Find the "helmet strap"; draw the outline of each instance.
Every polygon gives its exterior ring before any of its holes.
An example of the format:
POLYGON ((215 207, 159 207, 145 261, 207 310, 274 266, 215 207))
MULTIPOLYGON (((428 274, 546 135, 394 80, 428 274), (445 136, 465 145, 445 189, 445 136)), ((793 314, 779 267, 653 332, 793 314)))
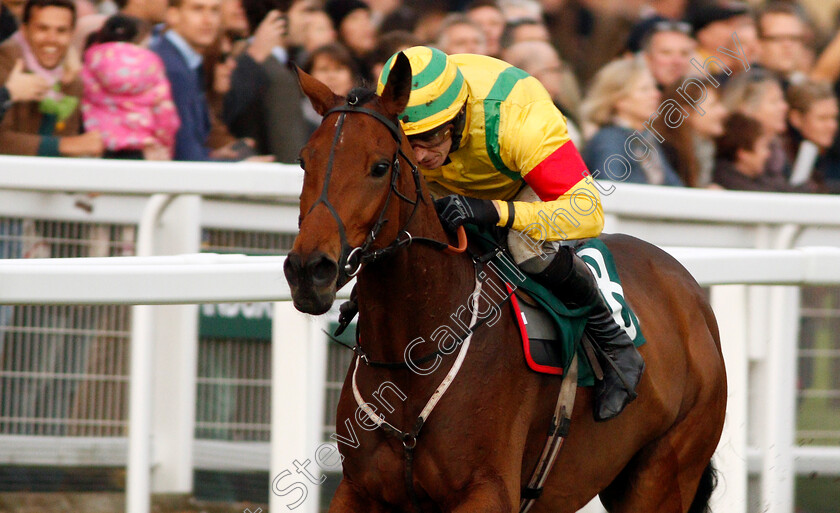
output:
POLYGON ((467 100, 464 104, 459 112, 452 121, 453 125, 452 137, 452 145, 449 153, 455 152, 459 149, 463 134, 466 121, 466 116, 467 100))

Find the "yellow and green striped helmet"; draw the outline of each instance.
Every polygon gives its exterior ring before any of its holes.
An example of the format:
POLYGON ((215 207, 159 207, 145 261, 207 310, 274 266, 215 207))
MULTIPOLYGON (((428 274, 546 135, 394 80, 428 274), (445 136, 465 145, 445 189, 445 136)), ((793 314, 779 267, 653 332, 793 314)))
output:
MULTIPOLYGON (((457 65, 449 59, 445 53, 437 49, 423 46, 416 46, 402 51, 409 59, 412 72, 412 84, 410 97, 407 107, 399 116, 403 129, 408 136, 423 133, 440 126, 457 115, 467 98, 467 86, 457 65)), ((382 94, 397 54, 395 54, 385 63, 377 84, 377 94, 382 94)))

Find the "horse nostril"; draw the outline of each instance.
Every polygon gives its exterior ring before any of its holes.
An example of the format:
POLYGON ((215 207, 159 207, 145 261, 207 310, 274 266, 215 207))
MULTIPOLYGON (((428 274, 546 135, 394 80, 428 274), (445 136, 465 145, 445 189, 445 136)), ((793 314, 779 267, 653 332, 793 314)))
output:
POLYGON ((338 266, 335 261, 324 255, 319 255, 309 260, 306 265, 306 269, 312 278, 315 285, 322 286, 329 285, 336 279, 338 272, 338 266))
POLYGON ((300 258, 298 254, 293 252, 288 254, 284 262, 284 272, 287 282, 291 286, 297 286, 300 280, 299 279, 302 268, 300 258))

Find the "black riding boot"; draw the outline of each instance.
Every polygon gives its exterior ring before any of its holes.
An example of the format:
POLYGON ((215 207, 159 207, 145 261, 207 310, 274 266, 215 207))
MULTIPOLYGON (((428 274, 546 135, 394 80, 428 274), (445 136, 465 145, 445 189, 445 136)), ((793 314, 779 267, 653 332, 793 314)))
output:
POLYGON ((569 247, 561 246, 554 258, 545 270, 532 276, 551 291, 566 305, 573 308, 594 305, 594 309, 590 313, 585 331, 601 351, 598 351, 604 372, 604 379, 596 381, 594 390, 595 394, 594 413, 595 420, 602 421, 615 417, 632 401, 637 397, 635 390, 641 378, 645 365, 642 357, 627 334, 613 319, 611 310, 600 294, 596 281, 588 267, 569 247))

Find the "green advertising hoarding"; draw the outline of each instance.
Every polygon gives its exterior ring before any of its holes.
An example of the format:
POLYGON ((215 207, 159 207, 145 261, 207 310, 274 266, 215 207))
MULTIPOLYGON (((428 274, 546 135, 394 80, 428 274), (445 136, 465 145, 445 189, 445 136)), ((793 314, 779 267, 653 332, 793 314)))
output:
POLYGON ((252 339, 270 341, 272 324, 273 302, 256 302, 254 303, 234 303, 202 304, 199 309, 199 333, 202 338, 252 339))

